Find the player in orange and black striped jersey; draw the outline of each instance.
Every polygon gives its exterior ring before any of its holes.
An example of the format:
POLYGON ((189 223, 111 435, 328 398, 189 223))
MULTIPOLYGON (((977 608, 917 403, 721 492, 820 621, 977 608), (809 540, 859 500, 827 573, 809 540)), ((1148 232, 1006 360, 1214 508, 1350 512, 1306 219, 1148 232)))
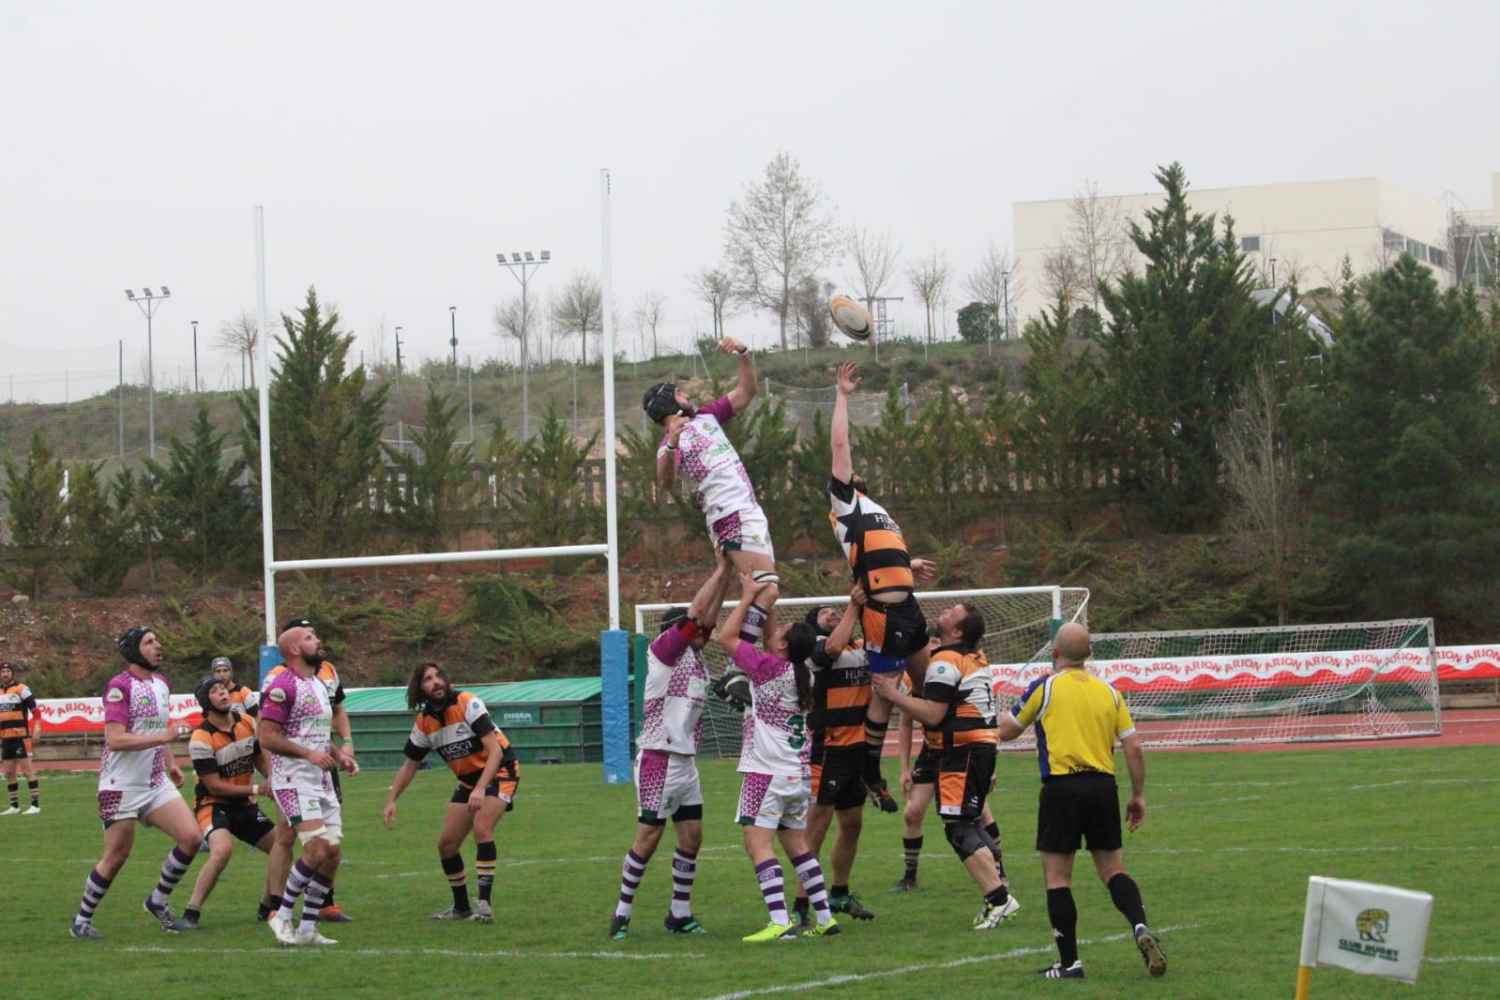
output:
POLYGON ((204 716, 189 738, 189 752, 197 778, 194 809, 209 855, 196 881, 182 920, 192 928, 198 928, 203 905, 232 857, 235 838, 269 855, 266 896, 275 898, 285 883, 291 860, 291 837, 277 835, 277 825, 260 810, 255 798, 270 794, 270 784, 256 781, 255 771, 269 775, 269 763, 257 740, 255 721, 235 710, 226 685, 213 675, 202 680, 195 692, 204 716))
POLYGON ((40 814, 38 779, 31 760, 33 731, 40 734, 40 719, 37 713, 37 703, 30 690, 17 676, 17 666, 10 662, 0 662, 0 758, 3 762, 9 798, 9 808, 0 814, 5 816, 22 814, 19 804, 18 765, 25 772, 31 802, 24 815, 40 814))
POLYGON ((239 683, 234 678, 232 660, 226 656, 215 656, 210 663, 210 673, 213 678, 223 684, 231 704, 231 713, 255 716, 258 706, 258 698, 255 690, 239 683))
POLYGON ((418 714, 405 748, 406 759, 394 778, 383 814, 387 828, 394 826, 397 800, 409 784, 427 753, 436 750, 459 780, 448 807, 438 844, 441 865, 453 895, 453 906, 434 915, 437 920, 470 919, 486 923, 493 921, 491 898, 497 854, 493 829, 505 812, 512 810, 519 780, 519 761, 504 734, 492 721, 482 701, 472 693, 454 690, 445 672, 434 662, 416 667, 408 686, 407 703, 418 714), (479 900, 471 909, 460 847, 472 831, 475 842, 479 900))
POLYGON ((997 716, 993 694, 993 673, 979 644, 984 634, 984 617, 968 605, 956 604, 938 617, 940 643, 931 653, 919 697, 900 689, 896 674, 877 675, 871 683, 907 716, 923 725, 929 766, 935 763, 935 782, 940 814, 948 841, 984 894, 984 905, 974 922, 975 929, 993 929, 1019 909, 1019 904, 1009 893, 999 865, 1000 847, 985 824, 985 802, 993 780, 998 741, 997 716))
MULTIPOLYGON (((928 628, 913 591, 918 579, 929 580, 936 574, 932 562, 911 558, 900 527, 890 514, 867 494, 864 481, 853 470, 848 414, 849 398, 859 385, 857 367, 850 361, 838 367, 837 392, 830 428, 832 459, 828 492, 832 527, 862 594, 861 627, 870 674, 924 670, 927 656, 928 628)), ((885 812, 896 812, 897 806, 879 772, 891 706, 876 692, 870 701, 866 714, 864 780, 872 799, 885 812)))

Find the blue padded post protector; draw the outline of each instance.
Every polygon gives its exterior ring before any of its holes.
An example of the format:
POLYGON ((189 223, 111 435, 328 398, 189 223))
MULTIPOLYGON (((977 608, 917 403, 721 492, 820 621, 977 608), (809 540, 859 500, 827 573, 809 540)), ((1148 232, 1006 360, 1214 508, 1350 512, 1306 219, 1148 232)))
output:
POLYGON ((601 649, 603 768, 605 782, 611 784, 627 784, 633 781, 630 751, 631 731, 629 677, 629 633, 624 630, 614 629, 601 631, 601 649))

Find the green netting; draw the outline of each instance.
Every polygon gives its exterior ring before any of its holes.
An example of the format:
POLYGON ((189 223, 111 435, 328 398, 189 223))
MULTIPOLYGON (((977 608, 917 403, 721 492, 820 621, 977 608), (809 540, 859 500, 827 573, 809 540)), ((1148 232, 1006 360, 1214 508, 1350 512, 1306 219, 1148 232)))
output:
MULTIPOLYGON (((488 707, 510 703, 577 703, 600 699, 603 684, 599 677, 573 677, 515 682, 459 686, 481 698, 488 707)), ((348 688, 344 705, 347 712, 354 714, 407 711, 404 687, 348 688)))

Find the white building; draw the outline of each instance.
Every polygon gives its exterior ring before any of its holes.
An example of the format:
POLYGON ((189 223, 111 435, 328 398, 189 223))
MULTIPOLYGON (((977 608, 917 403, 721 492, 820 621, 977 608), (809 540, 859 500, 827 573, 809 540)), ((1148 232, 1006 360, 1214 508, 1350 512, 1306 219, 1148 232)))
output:
MULTIPOLYGON (((1219 188, 1189 188, 1188 197, 1193 211, 1215 215, 1219 223, 1232 215, 1240 245, 1268 283, 1282 284, 1294 277, 1303 290, 1334 285, 1346 256, 1357 273, 1374 269, 1405 251, 1427 264, 1445 285, 1453 285, 1460 265, 1472 276, 1493 247, 1483 239, 1466 243, 1453 239, 1453 223, 1467 224, 1477 234, 1493 234, 1500 201, 1500 173, 1491 174, 1492 202, 1490 210, 1456 211, 1441 199, 1400 190, 1374 177, 1219 188)), ((1077 244, 1075 198, 1014 203, 1013 214, 1017 263, 1022 277, 1013 311, 1021 322, 1045 308, 1049 298, 1045 263, 1050 256, 1077 244)), ((1126 218, 1144 223, 1144 212, 1163 203, 1161 191, 1142 194, 1096 197, 1094 213, 1112 223, 1119 253, 1141 266, 1123 228, 1126 218)))

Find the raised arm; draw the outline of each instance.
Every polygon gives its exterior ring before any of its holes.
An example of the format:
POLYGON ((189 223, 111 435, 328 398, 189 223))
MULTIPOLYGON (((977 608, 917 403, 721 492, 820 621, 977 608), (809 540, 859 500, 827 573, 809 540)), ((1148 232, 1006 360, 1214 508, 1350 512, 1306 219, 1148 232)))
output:
POLYGON ((733 337, 725 337, 720 344, 720 349, 726 353, 736 355, 738 359, 738 378, 736 386, 727 394, 729 400, 736 413, 743 411, 758 393, 758 382, 752 354, 746 345, 733 337))
POLYGON ((731 579, 732 567, 725 556, 721 551, 713 572, 702 584, 692 600, 687 615, 703 628, 712 628, 717 621, 718 615, 726 593, 726 583, 731 579))
POLYGON ((658 450, 656 464, 656 478, 658 489, 664 492, 670 489, 675 481, 678 442, 683 430, 688 424, 688 419, 680 414, 674 414, 667 417, 664 424, 667 440, 658 450))
POLYGON ((856 365, 852 362, 844 362, 839 366, 836 387, 836 394, 830 428, 832 451, 831 476, 842 483, 849 483, 853 475, 852 455, 849 432, 849 398, 859 385, 856 365))
POLYGON ((852 640, 854 626, 860 615, 860 607, 852 598, 850 602, 845 608, 843 614, 833 631, 825 640, 824 648, 830 656, 836 655, 849 647, 852 640))
POLYGON ((715 641, 733 658, 741 643, 740 633, 750 606, 757 603, 768 609, 780 595, 775 583, 757 583, 749 573, 740 573, 742 594, 740 601, 717 631, 715 641))

